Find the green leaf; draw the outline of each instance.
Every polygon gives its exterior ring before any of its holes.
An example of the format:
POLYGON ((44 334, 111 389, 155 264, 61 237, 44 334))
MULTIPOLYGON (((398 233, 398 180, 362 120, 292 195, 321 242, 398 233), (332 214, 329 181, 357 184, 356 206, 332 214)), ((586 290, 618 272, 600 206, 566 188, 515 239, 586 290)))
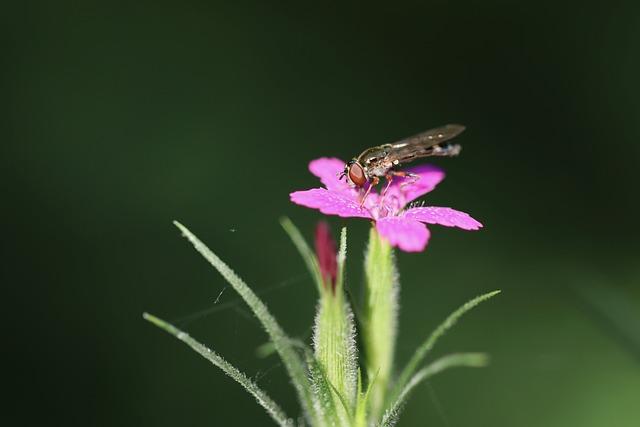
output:
POLYGON ((245 388, 249 393, 255 397, 258 403, 262 406, 278 425, 283 426, 293 426, 293 422, 275 402, 261 389, 243 373, 230 364, 219 355, 174 326, 148 313, 144 313, 143 318, 158 327, 164 330, 186 344, 206 359, 219 368, 226 374, 245 388))
POLYGON ((448 316, 417 349, 397 380, 394 391, 391 395, 391 399, 396 399, 402 388, 404 388, 408 380, 414 373, 419 365, 428 353, 435 345, 439 338, 447 332, 450 328, 454 326, 461 316, 482 302, 487 300, 500 293, 500 289, 479 296, 469 301, 448 316))
POLYGON ((346 255, 346 228, 342 228, 340 250, 338 257, 339 274, 335 289, 335 292, 329 288, 321 292, 314 328, 313 341, 315 357, 322 368, 327 380, 335 389, 346 409, 339 408, 338 412, 342 420, 349 418, 356 399, 357 375, 357 352, 353 314, 348 303, 345 302, 343 287, 343 281, 340 277, 344 274, 344 267, 346 255))
POLYGON ((316 256, 305 240, 298 228, 293 223, 288 217, 282 217, 280 220, 281 225, 290 238, 300 254, 317 286, 320 293, 324 290, 323 281, 322 277, 316 256))
POLYGON ((330 382, 329 383, 334 393, 338 398, 345 412, 346 416, 346 417, 349 421, 349 425, 350 424, 353 417, 352 409, 347 401, 345 396, 330 382))
POLYGON ((356 405, 356 409, 354 417, 354 427, 367 427, 367 410, 369 406, 369 398, 372 387, 375 383, 377 378, 377 372, 374 377, 369 379, 366 391, 362 394, 361 387, 361 375, 358 376, 358 396, 356 405))
POLYGON ((332 389, 330 383, 322 366, 315 358, 311 352, 307 351, 306 354, 307 363, 311 379, 311 384, 320 414, 321 424, 335 426, 339 425, 340 420, 335 403, 332 389))
POLYGON ((355 339, 355 329, 353 319, 353 315, 343 297, 335 296, 326 291, 321 297, 315 321, 313 344, 316 358, 327 376, 330 383, 334 385, 341 395, 345 397, 350 407, 355 404, 357 373, 357 353, 355 339))
POLYGON ((396 423, 401 410, 407 398, 412 390, 423 381, 436 374, 453 367, 483 367, 487 365, 488 361, 487 355, 480 353, 463 353, 448 355, 436 360, 426 367, 417 372, 407 383, 403 388, 395 401, 385 413, 382 420, 381 425, 385 427, 391 427, 396 423))
POLYGON ((188 240, 193 244, 195 248, 229 283, 247 304, 263 326, 274 345, 286 369, 297 392, 304 413, 312 420, 314 412, 313 403, 305 366, 300 356, 296 351, 292 343, 260 298, 249 288, 243 280, 239 277, 216 255, 202 242, 185 227, 175 220, 174 223, 188 240))

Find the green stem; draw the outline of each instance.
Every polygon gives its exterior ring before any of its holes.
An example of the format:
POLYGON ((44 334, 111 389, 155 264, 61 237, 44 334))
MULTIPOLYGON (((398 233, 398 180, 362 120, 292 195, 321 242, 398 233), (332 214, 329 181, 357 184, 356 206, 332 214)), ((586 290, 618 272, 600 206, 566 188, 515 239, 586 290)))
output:
POLYGON ((397 326, 397 315, 399 286, 393 251, 389 243, 384 240, 372 227, 365 259, 365 270, 366 290, 363 325, 364 329, 363 339, 366 358, 366 370, 370 381, 375 376, 376 380, 370 392, 369 400, 371 419, 378 419, 382 412, 386 397, 392 372, 397 326))

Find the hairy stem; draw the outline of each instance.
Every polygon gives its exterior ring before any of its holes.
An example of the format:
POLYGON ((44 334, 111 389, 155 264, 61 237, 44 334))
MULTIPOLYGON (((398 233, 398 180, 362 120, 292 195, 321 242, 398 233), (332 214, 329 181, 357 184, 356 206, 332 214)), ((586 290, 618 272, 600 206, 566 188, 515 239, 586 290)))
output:
POLYGON ((395 265, 394 256, 391 246, 372 228, 370 232, 370 237, 365 259, 365 302, 363 323, 364 331, 363 338, 366 360, 366 371, 369 379, 377 378, 371 389, 369 398, 370 412, 372 419, 377 419, 382 412, 392 372, 397 326, 397 314, 399 287, 397 271, 395 265))

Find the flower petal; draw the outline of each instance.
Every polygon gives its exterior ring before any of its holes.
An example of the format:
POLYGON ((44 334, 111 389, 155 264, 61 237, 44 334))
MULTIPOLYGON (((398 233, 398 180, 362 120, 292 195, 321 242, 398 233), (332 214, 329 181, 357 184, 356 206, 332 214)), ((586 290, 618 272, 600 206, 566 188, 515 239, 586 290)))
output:
POLYGON ((437 224, 450 227, 456 227, 467 230, 477 230, 482 227, 482 224, 466 213, 447 207, 415 207, 407 210, 400 215, 404 218, 415 220, 431 224, 437 224))
POLYGON ((297 191, 290 194, 290 200, 295 203, 310 208, 318 209, 323 213, 329 215, 337 215, 341 217, 354 217, 371 218, 369 211, 359 205, 356 201, 345 195, 322 188, 316 188, 304 191, 297 191))
POLYGON ((408 252, 419 252, 425 249, 430 236, 430 232, 425 225, 417 221, 408 218, 400 217, 385 217, 376 221, 376 227, 380 235, 389 241, 392 246, 397 246, 402 250, 408 252))
POLYGON ((433 190, 440 181, 444 180, 445 174, 443 170, 433 165, 422 165, 407 169, 404 171, 419 175, 420 179, 411 184, 402 187, 402 184, 408 181, 411 182, 412 178, 395 177, 388 191, 388 195, 401 198, 405 204, 410 202, 433 190))
POLYGON ((345 162, 337 158, 320 158, 314 160, 309 163, 309 169, 312 174, 318 177, 326 188, 333 191, 344 192, 350 193, 354 191, 348 183, 346 179, 340 180, 337 176, 344 171, 345 166, 345 162))

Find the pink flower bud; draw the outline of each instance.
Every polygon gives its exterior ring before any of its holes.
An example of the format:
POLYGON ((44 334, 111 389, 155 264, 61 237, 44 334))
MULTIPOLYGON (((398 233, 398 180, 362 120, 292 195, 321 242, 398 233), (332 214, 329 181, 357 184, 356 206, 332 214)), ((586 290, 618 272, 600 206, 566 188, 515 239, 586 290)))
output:
POLYGON ((335 287, 337 275, 337 256, 336 245, 331 233, 329 225, 325 221, 320 221, 317 225, 315 235, 315 248, 321 275, 326 286, 330 286, 333 291, 335 291, 335 287))

